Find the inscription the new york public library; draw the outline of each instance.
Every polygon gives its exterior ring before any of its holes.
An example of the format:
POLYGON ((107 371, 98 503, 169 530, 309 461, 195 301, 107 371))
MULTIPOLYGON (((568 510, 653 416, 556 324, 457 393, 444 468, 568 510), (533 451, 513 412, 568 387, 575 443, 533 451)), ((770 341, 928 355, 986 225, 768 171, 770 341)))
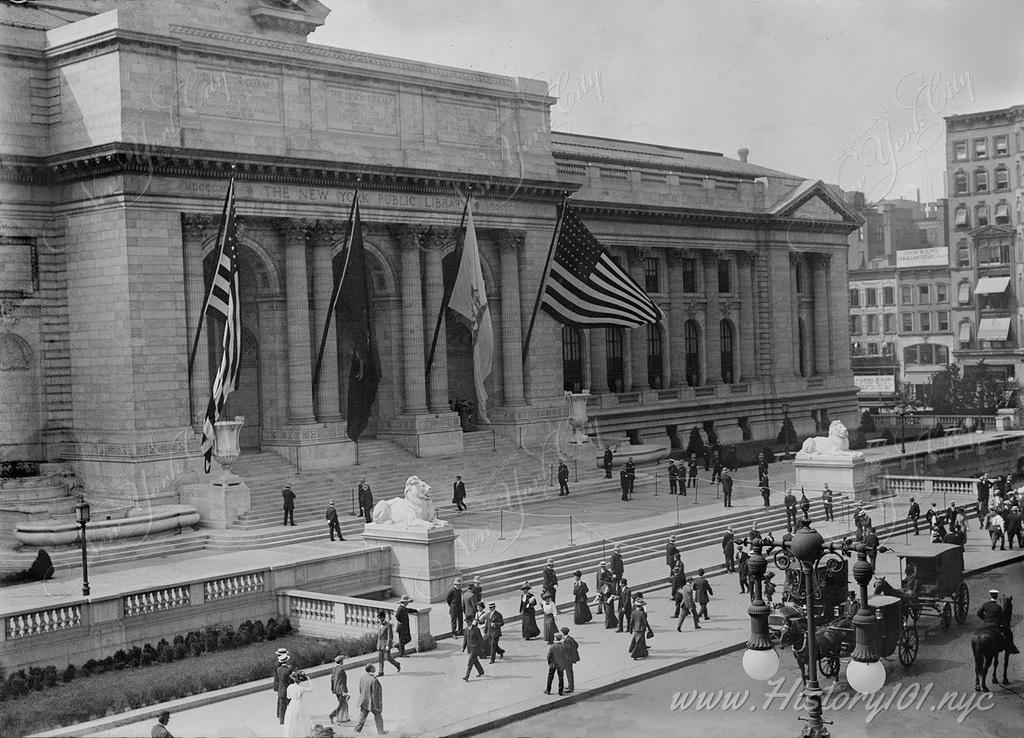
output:
MULTIPOLYGON (((301 204, 350 205, 355 190, 288 185, 239 183, 236 187, 236 197, 240 200, 252 200, 301 204)), ((408 193, 361 191, 359 195, 360 206, 366 208, 390 208, 440 210, 461 212, 465 202, 456 196, 408 193)), ((224 181, 182 180, 180 186, 182 194, 193 196, 224 197, 227 185, 224 181)))

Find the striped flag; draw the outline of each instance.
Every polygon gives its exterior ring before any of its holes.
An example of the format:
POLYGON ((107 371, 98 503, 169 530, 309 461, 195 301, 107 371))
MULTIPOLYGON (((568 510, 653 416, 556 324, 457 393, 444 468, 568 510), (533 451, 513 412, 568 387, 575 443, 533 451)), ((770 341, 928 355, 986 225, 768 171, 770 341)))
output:
POLYGON ((224 321, 221 360, 213 385, 204 423, 201 449, 204 456, 206 473, 210 472, 214 441, 214 425, 223 411, 228 395, 237 388, 241 354, 241 329, 237 261, 238 251, 234 194, 234 178, 229 182, 218 235, 218 262, 204 312, 206 318, 216 316, 224 321))
POLYGON ((639 285, 617 264, 566 203, 563 210, 553 257, 543 289, 542 308, 562 324, 586 328, 616 326, 635 328, 642 325, 658 323, 663 317, 662 311, 639 285))

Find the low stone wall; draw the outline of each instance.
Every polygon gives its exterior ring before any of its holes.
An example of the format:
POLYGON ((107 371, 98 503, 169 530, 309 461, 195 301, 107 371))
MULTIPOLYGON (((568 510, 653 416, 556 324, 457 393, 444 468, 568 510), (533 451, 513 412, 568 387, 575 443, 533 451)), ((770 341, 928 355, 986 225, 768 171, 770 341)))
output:
MULTIPOLYGON (((394 613, 398 606, 395 602, 383 602, 333 595, 329 595, 303 590, 286 590, 278 595, 279 607, 278 612, 281 617, 288 617, 294 629, 300 634, 329 638, 336 638, 344 636, 358 636, 376 633, 378 629, 377 613, 382 610, 394 613)), ((429 623, 430 605, 420 607, 409 607, 412 646, 418 650, 425 650, 431 637, 429 623)))
POLYGON ((387 549, 373 548, 315 561, 234 572, 229 576, 174 583, 168 586, 141 583, 137 589, 104 596, 69 598, 46 609, 5 612, 0 637, 0 665, 6 670, 53 665, 62 670, 69 664, 80 666, 91 658, 104 658, 119 650, 156 642, 163 638, 171 641, 175 635, 219 623, 237 624, 250 620, 279 617, 278 593, 299 586, 328 593, 358 595, 391 588, 391 554, 387 549))

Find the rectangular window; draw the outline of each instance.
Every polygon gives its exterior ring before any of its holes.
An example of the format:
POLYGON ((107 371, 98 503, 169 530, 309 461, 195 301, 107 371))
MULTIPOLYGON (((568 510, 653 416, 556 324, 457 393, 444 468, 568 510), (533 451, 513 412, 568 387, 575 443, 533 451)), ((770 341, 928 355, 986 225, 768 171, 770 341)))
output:
POLYGON ((968 243, 962 239, 957 245, 957 267, 969 267, 971 263, 970 250, 968 243))
POLYGON ((895 314, 888 313, 883 315, 883 332, 887 334, 895 333, 895 314))
POLYGON ((919 330, 922 332, 929 332, 931 329, 931 314, 927 312, 920 312, 919 315, 919 330))
POLYGON ((860 307, 860 293, 858 289, 849 289, 849 303, 851 307, 860 307))
POLYGON ((883 287, 883 305, 890 306, 895 304, 895 289, 892 287, 883 287))
POLYGON ((974 156, 976 158, 987 158, 987 139, 983 138, 973 140, 974 156))
POLYGON ((943 332, 949 332, 949 311, 938 311, 936 315, 937 330, 943 332))
POLYGON ((997 203, 995 206, 995 224, 1005 224, 1009 223, 1009 211, 1007 203, 997 203))
POLYGON ((958 228, 964 228, 968 227, 968 212, 966 207, 960 206, 955 211, 954 218, 955 226, 958 228))
POLYGON ((930 285, 918 285, 918 297, 919 295, 918 304, 923 305, 930 304, 931 299, 930 296, 930 285))
POLYGON ((867 344, 867 355, 871 356, 875 356, 879 355, 878 347, 877 343, 872 342, 867 344))
POLYGON ((684 293, 697 293, 697 274, 696 259, 692 258, 684 258, 682 261, 682 284, 684 293))
POLYGON ((968 160, 968 141, 957 141, 953 143, 954 149, 954 157, 956 161, 964 161, 968 160))
POLYGON ((1008 134, 1001 134, 993 137, 994 156, 1004 156, 1008 155, 1008 134))
POLYGON ((648 257, 644 261, 644 268, 645 290, 649 293, 655 293, 660 292, 660 264, 659 259, 648 257))
POLYGON ((871 335, 877 334, 877 315, 871 314, 866 316, 866 334, 871 335))
POLYGON ((1008 170, 1004 167, 996 169, 995 174, 995 191, 1004 191, 1009 189, 1009 183, 1008 170))
POLYGON ((901 305, 909 305, 913 304, 913 287, 910 285, 903 285, 900 287, 901 297, 901 305))
POLYGON ((901 314, 901 330, 904 332, 913 332, 913 313, 905 312, 901 314))
POLYGON ((866 306, 871 307, 877 306, 877 292, 876 288, 867 288, 865 294, 866 306))
POLYGON ((730 268, 731 264, 729 260, 723 259, 718 260, 718 293, 731 293, 731 272, 730 268))
POLYGON ((934 363, 934 355, 933 346, 930 344, 921 344, 919 347, 919 363, 929 365, 934 363))
POLYGON ((850 331, 851 335, 856 335, 860 334, 860 315, 850 315, 850 331))
POLYGON ((949 302, 949 289, 947 284, 941 283, 936 284, 936 304, 945 304, 949 302))

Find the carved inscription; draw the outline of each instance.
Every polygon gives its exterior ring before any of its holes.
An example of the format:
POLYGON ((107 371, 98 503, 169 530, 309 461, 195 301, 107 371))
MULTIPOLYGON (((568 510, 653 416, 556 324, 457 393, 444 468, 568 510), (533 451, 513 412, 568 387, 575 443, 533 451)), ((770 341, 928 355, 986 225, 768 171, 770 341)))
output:
POLYGON ((329 87, 328 102, 328 127, 336 130, 394 136, 398 134, 398 103, 396 93, 359 88, 329 87))
POLYGON ((437 105, 437 118, 436 127, 438 140, 443 142, 486 147, 498 147, 498 127, 497 110, 440 102, 437 105))
MULTIPOLYGON (((334 205, 351 203, 354 190, 333 188, 255 183, 237 183, 236 188, 236 198, 241 202, 252 200, 270 202, 306 203, 334 205)), ((368 191, 360 191, 360 206, 373 208, 421 209, 425 210, 461 212, 465 203, 457 196, 429 194, 368 191)), ((180 192, 185 195, 223 198, 227 185, 222 181, 198 180, 179 180, 180 192)), ((497 205, 489 201, 481 201, 477 207, 484 212, 494 211, 497 205)))
POLYGON ((189 71, 180 86, 182 107, 187 110, 201 115, 258 122, 278 123, 282 122, 282 100, 280 79, 271 76, 241 73, 213 68, 198 67, 189 71))

